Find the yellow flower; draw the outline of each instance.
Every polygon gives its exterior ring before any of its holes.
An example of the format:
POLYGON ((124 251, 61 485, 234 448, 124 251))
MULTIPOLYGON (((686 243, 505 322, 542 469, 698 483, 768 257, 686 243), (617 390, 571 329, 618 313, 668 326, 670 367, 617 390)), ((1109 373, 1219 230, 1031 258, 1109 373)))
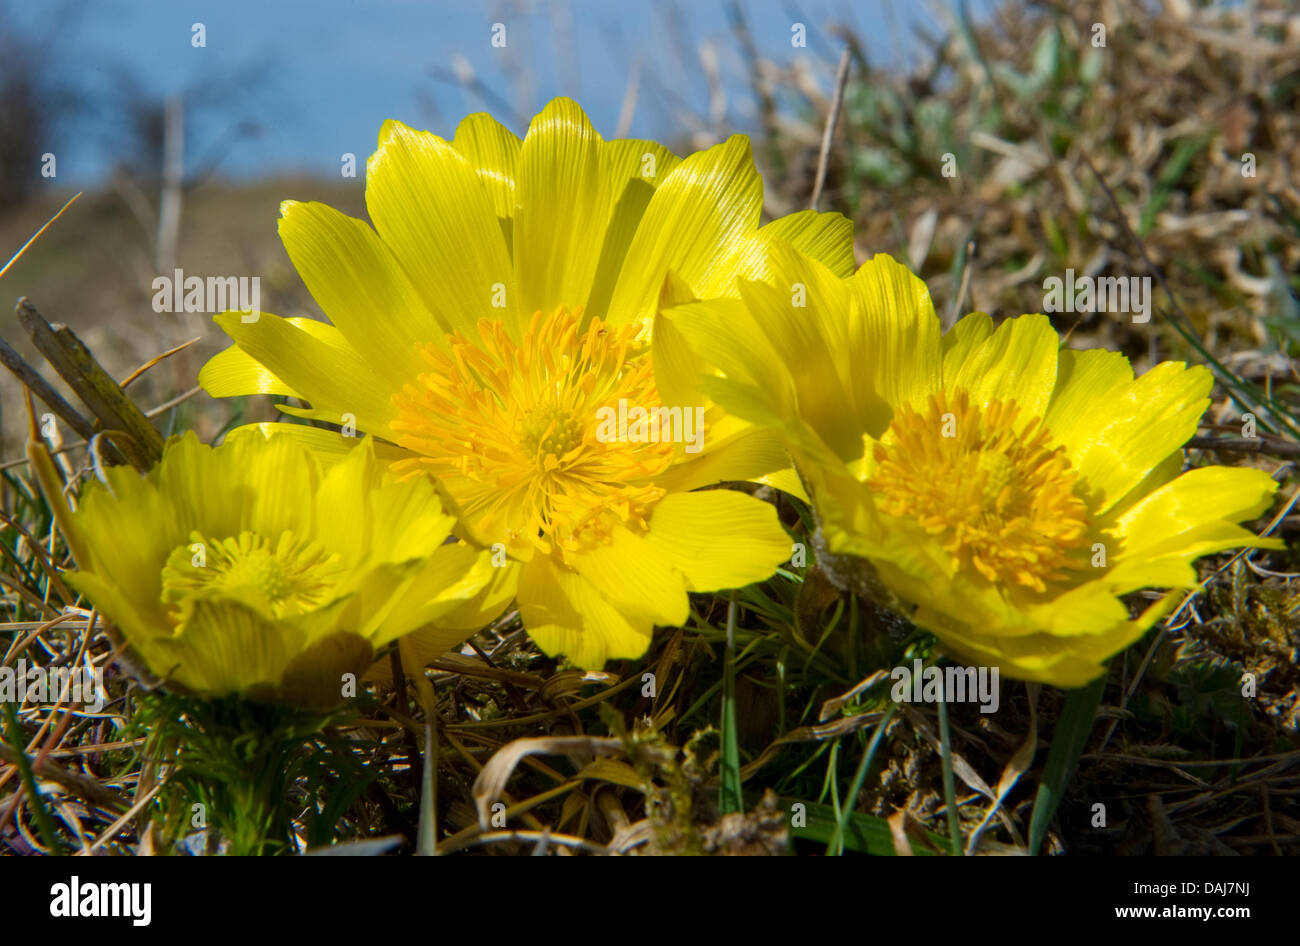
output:
MULTIPOLYGON (((696 359, 673 333, 653 330, 659 302, 735 294, 737 277, 762 278, 773 239, 789 240, 847 277, 852 271, 851 224, 839 215, 802 212, 759 228, 763 189, 743 135, 681 160, 653 141, 602 141, 576 103, 558 98, 537 115, 522 142, 485 113, 466 117, 451 142, 389 120, 367 167, 366 203, 374 228, 317 203, 284 203, 279 234, 298 272, 332 323, 263 314, 254 321, 234 311, 217 318, 236 344, 206 364, 199 380, 212 395, 276 394, 302 398, 312 407, 281 409, 375 435, 398 473, 436 477, 472 540, 495 549, 512 564, 492 590, 499 611, 514 592, 525 627, 542 649, 588 667, 645 653, 654 625, 679 625, 688 618, 688 592, 718 590, 766 579, 792 550, 771 506, 735 491, 693 492, 699 487, 778 474, 789 464, 778 438, 700 400, 696 359)), ((338 449, 347 440, 319 429, 280 424, 276 434, 305 438, 318 450, 338 449)))
POLYGON ((66 580, 113 621, 150 670, 174 688, 207 698, 232 694, 310 708, 340 703, 345 672, 361 678, 377 649, 466 606, 493 576, 490 555, 461 544, 443 545, 454 523, 429 482, 396 482, 376 459, 369 439, 326 469, 314 454, 289 438, 266 439, 253 428, 233 433, 216 449, 202 444, 192 432, 170 442, 159 465, 143 477, 125 466, 107 470, 107 485, 90 481, 75 512, 60 514, 78 568, 66 580))
POLYGON ((877 255, 847 281, 791 250, 773 251, 771 283, 747 283, 742 299, 690 303, 662 313, 719 372, 704 385, 730 411, 781 430, 812 496, 831 562, 849 582, 878 583, 914 609, 912 620, 936 633, 947 651, 966 662, 1000 666, 1006 675, 1071 687, 1099 676, 1105 660, 1135 641, 1168 608, 1169 596, 1134 620, 1117 596, 1149 587, 1193 587, 1198 581, 1191 562, 1199 556, 1236 547, 1280 547, 1234 524, 1257 516, 1268 507, 1277 484, 1263 471, 1213 466, 1182 472, 1182 446, 1195 432, 1213 382, 1207 369, 1163 362, 1136 380, 1127 358, 1114 352, 1061 350, 1061 340, 1043 314, 1007 319, 996 331, 985 313, 969 314, 943 336, 924 283, 886 255, 877 255))

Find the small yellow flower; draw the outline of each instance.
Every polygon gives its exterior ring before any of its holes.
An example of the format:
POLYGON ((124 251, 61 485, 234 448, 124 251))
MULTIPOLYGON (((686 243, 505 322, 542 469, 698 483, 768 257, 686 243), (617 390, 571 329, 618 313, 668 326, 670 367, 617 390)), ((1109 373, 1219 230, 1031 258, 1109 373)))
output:
MULTIPOLYGON (((851 224, 840 215, 803 212, 761 227, 762 185, 743 135, 682 160, 652 141, 603 141, 574 102, 557 98, 536 117, 523 141, 483 113, 466 118, 450 142, 390 120, 368 165, 365 202, 374 228, 317 203, 284 203, 279 231, 294 265, 331 322, 225 313, 217 320, 236 343, 205 365, 199 380, 212 395, 278 394, 301 398, 312 406, 283 410, 372 434, 396 473, 436 478, 469 537, 510 562, 485 596, 480 615, 489 620, 515 595, 525 627, 542 649, 588 667, 645 653, 654 626, 686 622, 689 591, 713 591, 765 579, 790 555, 791 545, 771 506, 735 491, 694 491, 721 482, 780 477, 789 460, 775 435, 728 416, 699 393, 697 361, 673 332, 654 325, 659 302, 735 294, 737 277, 762 278, 773 240, 789 240, 845 276, 852 272, 851 224)), ((339 449, 344 437, 296 425, 272 425, 277 434, 302 438, 319 450, 339 449)))
MULTIPOLYGON (((362 677, 377 649, 414 630, 427 628, 466 607, 492 577, 490 555, 461 544, 443 545, 454 522, 429 482, 397 482, 385 472, 368 439, 326 469, 314 454, 289 438, 268 439, 247 428, 214 449, 201 443, 192 432, 170 442, 159 465, 143 477, 124 466, 107 470, 107 486, 93 480, 86 486, 76 511, 61 517, 78 569, 65 577, 114 623, 151 671, 174 688, 207 698, 233 694, 309 708, 335 705, 343 697, 343 673, 362 677)), ((447 647, 469 632, 445 633, 447 647)))
POLYGON ((877 255, 846 281, 793 250, 773 251, 770 283, 746 283, 739 299, 689 303, 662 313, 719 372, 704 387, 731 412, 781 430, 810 492, 829 552, 870 562, 878 580, 913 610, 912 620, 936 633, 947 651, 968 662, 1000 666, 1008 676, 1074 687, 1099 676, 1105 660, 1133 642, 1165 611, 1163 601, 1133 620, 1118 596, 1149 587, 1193 587, 1197 582, 1194 558, 1236 547, 1280 547, 1234 524, 1258 516, 1270 503, 1277 484, 1263 471, 1213 466, 1182 472, 1182 450, 1207 406, 1213 377, 1203 368, 1163 362, 1135 380, 1129 361, 1117 352, 1061 350, 1061 340, 1043 314, 1007 319, 996 331, 985 313, 968 315, 943 336, 924 283, 887 255, 877 255))

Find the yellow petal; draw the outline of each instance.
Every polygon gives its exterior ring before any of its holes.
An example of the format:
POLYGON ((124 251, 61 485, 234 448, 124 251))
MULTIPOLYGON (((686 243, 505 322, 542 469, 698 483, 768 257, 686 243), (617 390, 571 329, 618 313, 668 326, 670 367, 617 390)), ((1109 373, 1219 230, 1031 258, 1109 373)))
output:
MULTIPOLYGON (((989 636, 976 638, 945 634, 940 648, 962 662, 970 665, 999 667, 1002 675, 1012 678, 1045 683, 1065 688, 1072 688, 1086 685, 1104 672, 1106 665, 1099 660, 1062 647, 1050 634, 1036 634, 1014 637, 989 636)), ((1107 639, 1106 658, 1141 637, 1143 632, 1128 624, 1118 624, 1114 635, 1107 639)))
MULTIPOLYGON (((448 609, 443 610, 426 625, 400 638, 402 661, 407 673, 430 664, 435 659, 456 648, 474 634, 502 615, 515 597, 522 566, 509 560, 500 568, 492 564, 493 553, 483 553, 487 564, 477 563, 473 569, 487 568, 490 573, 485 583, 473 594, 448 609)), ((391 681, 390 661, 386 658, 377 662, 367 674, 367 678, 386 682, 391 681)), ((479 577, 472 569, 466 572, 467 576, 479 577)), ((447 546, 446 549, 464 549, 466 546, 447 546)), ((417 577, 417 588, 422 580, 417 577)))
MULTIPOLYGON (((796 376, 786 365, 785 357, 778 352, 778 344, 788 353, 801 330, 787 331, 789 300, 762 284, 752 283, 744 285, 745 301, 721 298, 675 306, 660 313, 662 320, 667 320, 693 352, 720 370, 725 377, 704 376, 701 380, 703 393, 737 417, 779 431, 782 437, 796 441, 810 451, 827 450, 809 424, 799 418, 799 403, 827 405, 835 399, 836 378, 829 372, 800 371, 796 376), (796 392, 796 384, 808 385, 807 395, 796 392)), ((842 418, 836 421, 828 410, 821 410, 815 416, 846 437, 850 432, 842 418)), ((710 461, 703 455, 686 463, 707 465, 710 461)), ((853 441, 845 440, 844 448, 852 452, 853 441)))
POLYGON ((631 244, 658 183, 666 178, 682 160, 663 146, 649 141, 624 139, 608 142, 605 147, 608 170, 616 196, 586 308, 586 317, 607 319, 610 300, 631 244))
POLYGON ((381 130, 378 148, 368 161, 366 207, 379 234, 405 270, 429 309, 457 330, 473 338, 477 321, 483 317, 504 318, 514 331, 518 329, 518 303, 513 269, 491 197, 474 167, 451 144, 427 132, 418 132, 392 119, 381 130), (505 295, 505 308, 493 308, 493 297, 500 289, 505 295))
POLYGON ((1170 555, 1178 555, 1189 561, 1195 557, 1230 548, 1259 546, 1281 548, 1279 540, 1263 540, 1232 523, 1257 518, 1271 503, 1277 484, 1267 473, 1254 469, 1213 466, 1189 471, 1153 492, 1122 515, 1112 528, 1122 541, 1120 553, 1124 559, 1154 559, 1170 555))
POLYGON ((636 535, 624 528, 615 528, 610 543, 597 546, 592 550, 567 556, 567 562, 633 625, 648 623, 666 626, 680 626, 690 614, 684 575, 677 568, 678 562, 644 536, 636 535))
POLYGON ((653 627, 648 621, 633 624, 624 613, 614 607, 587 581, 577 573, 554 565, 548 557, 539 555, 523 566, 518 589, 518 605, 523 622, 530 636, 544 652, 551 656, 565 655, 577 666, 588 669, 600 669, 609 659, 634 658, 644 654, 650 643, 653 627))
MULTIPOLYGON (((660 312, 655 315, 652 341, 655 385, 663 403, 667 405, 705 405, 706 398, 702 385, 703 376, 709 371, 707 362, 697 353, 673 323, 660 312)), ((673 306, 677 302, 660 302, 664 309, 673 306)), ((666 284, 665 289, 670 293, 674 290, 666 284)))
POLYGON ((798 499, 806 504, 810 504, 811 500, 797 471, 794 467, 789 467, 769 474, 753 478, 754 481, 782 491, 798 499))
POLYGON ((699 492, 669 494, 655 505, 645 542, 676 569, 686 576, 688 589, 692 591, 714 591, 740 587, 769 578, 792 554, 793 542, 781 526, 774 507, 770 504, 736 491, 722 489, 699 492))
POLYGON ((529 314, 540 310, 548 314, 560 306, 575 309, 587 300, 599 262, 597 248, 602 245, 615 199, 603 142, 575 101, 558 97, 534 118, 519 154, 513 245, 522 311, 529 314))
POLYGON ((687 491, 724 482, 755 480, 788 469, 790 459, 779 432, 772 429, 746 425, 725 440, 718 441, 708 440, 704 450, 672 465, 669 469, 655 479, 657 485, 674 493, 687 491))
POLYGON ((171 513, 153 478, 145 479, 129 467, 114 467, 107 472, 112 492, 97 482, 87 484, 71 522, 91 560, 77 562, 80 571, 92 572, 125 595, 144 621, 163 621, 163 608, 158 598, 161 590, 160 565, 173 548, 187 540, 192 524, 171 513), (148 529, 141 528, 141 522, 152 523, 148 529))
POLYGON ((1200 418, 1207 406, 1213 376, 1203 367, 1186 368, 1182 363, 1167 362, 1159 364, 1132 383, 1108 388, 1104 401, 1096 401, 1091 411, 1080 410, 1072 424, 1051 428, 1054 436, 1061 437, 1088 497, 1090 507, 1096 514, 1105 514, 1153 469, 1194 435, 1200 418))
POLYGON ((629 248, 608 310, 611 323, 619 324, 652 318, 665 275, 671 268, 702 298, 716 295, 728 287, 734 277, 729 266, 723 265, 757 228, 762 206, 762 182, 754 167, 747 137, 735 134, 725 143, 687 157, 663 179, 651 198, 629 248))
POLYGON ((371 488, 368 497, 370 508, 368 518, 376 559, 397 562, 430 556, 450 534, 455 518, 445 512, 433 486, 427 479, 414 478, 403 483, 389 483, 371 488))
MULTIPOLYGON (((239 511, 239 531, 247 530, 271 537, 277 537, 286 530, 300 536, 313 534, 317 520, 314 505, 305 500, 315 494, 321 482, 320 468, 306 452, 302 445, 288 438, 273 438, 254 450, 252 440, 237 441, 218 455, 209 454, 215 467, 232 466, 238 471, 222 499, 222 505, 239 511)), ((210 476, 206 485, 210 491, 221 482, 210 476)), ((179 470, 181 463, 167 465, 172 470, 179 470)))
POLYGON ((177 638, 157 641, 157 647, 167 665, 155 669, 169 679, 197 692, 214 696, 239 693, 258 686, 270 689, 277 686, 292 656, 307 645, 307 635, 290 623, 267 621, 250 608, 230 601, 216 602, 200 600, 193 602, 193 609, 177 638))
POLYGON ((616 188, 624 195, 638 183, 647 186, 650 194, 683 160, 665 146, 654 141, 635 139, 615 139, 606 143, 610 176, 617 184, 616 188))
POLYGON ((476 113, 468 116, 458 125, 452 144, 466 159, 474 169, 487 192, 498 217, 511 219, 514 215, 516 201, 515 190, 521 140, 488 113, 476 113))
POLYGON ((1174 480, 1182 473, 1185 459, 1182 450, 1176 450, 1154 467, 1120 500, 1110 509, 1105 518, 1111 521, 1118 518, 1157 489, 1174 480))
MULTIPOLYGON (((167 509, 165 522, 157 522, 148 530, 149 536, 159 536, 157 544, 152 544, 152 554, 160 554, 163 559, 176 545, 187 544, 192 531, 201 527, 206 533, 215 533, 221 538, 239 533, 245 512, 237 502, 213 502, 216 494, 226 499, 241 490, 246 470, 256 468, 257 458, 254 452, 235 446, 222 450, 220 455, 199 440, 192 430, 169 442, 164 453, 168 462, 157 465, 148 476, 146 489, 156 489, 156 500, 167 509)), ((141 494, 146 491, 127 488, 115 478, 111 479, 117 507, 129 512, 133 506, 139 515, 137 503, 152 504, 141 494)), ((302 458, 296 452, 293 460, 298 461, 302 458)), ((300 485, 309 485, 300 479, 300 485)))
MULTIPOLYGON (((769 258, 771 282, 742 282, 741 294, 751 318, 734 323, 736 337, 758 334, 763 342, 748 372, 759 393, 766 391, 773 411, 786 418, 797 416, 843 459, 860 454, 862 429, 868 415, 884 413, 885 408, 874 395, 861 364, 852 362, 847 284, 821 264, 782 244, 773 244, 769 258)), ((714 341, 701 352, 711 360, 720 355, 717 326, 714 330, 714 341)), ((732 360, 715 362, 730 377, 744 378, 732 360)), ((676 324, 689 335, 687 323, 677 318, 676 324)))
MULTIPOLYGON (((239 311, 217 315, 216 321, 241 348, 296 390, 316 408, 337 415, 341 424, 344 414, 353 414, 357 429, 386 433, 388 420, 395 414, 389 397, 399 387, 399 379, 387 379, 379 373, 349 345, 337 328, 310 319, 285 319, 263 312, 255 322, 244 322, 239 311)), ((201 371, 200 384, 206 379, 201 371)))
POLYGON ((945 378, 953 377, 961 363, 972 354, 993 332, 992 320, 988 314, 981 312, 974 312, 963 317, 942 337, 942 347, 944 356, 943 369, 945 378))
POLYGON ((139 585, 123 585, 114 576, 114 572, 97 563, 96 573, 84 569, 62 575, 69 586, 84 597, 110 619, 146 666, 162 671, 161 654, 156 642, 171 636, 171 629, 160 601, 147 599, 139 585))
POLYGON ((388 372, 399 377, 413 377, 425 367, 415 348, 420 343, 441 339, 447 330, 430 312, 391 253, 370 227, 323 204, 286 201, 281 205, 280 236, 297 271, 317 303, 350 344, 377 372, 388 372))
POLYGON ((349 674, 353 681, 362 674, 373 659, 374 651, 369 641, 352 631, 330 628, 328 634, 312 638, 310 643, 291 658, 282 675, 279 684, 265 696, 276 702, 297 707, 324 709, 338 706, 344 699, 344 686, 349 674))
POLYGON ((491 553, 460 543, 441 546, 425 560, 404 568, 407 577, 395 586, 387 585, 381 568, 370 572, 376 579, 369 587, 362 585, 357 592, 358 612, 362 619, 354 626, 378 647, 413 632, 441 628, 441 633, 425 634, 425 644, 444 643, 443 651, 463 643, 477 628, 453 630, 443 625, 443 618, 461 608, 483 589, 492 576, 491 553))
MULTIPOLYGON (((887 254, 879 253, 863 264, 848 283, 850 298, 847 353, 857 380, 860 425, 857 430, 879 438, 887 427, 894 408, 939 391, 942 375, 940 326, 926 284, 887 254)), ((839 449, 843 457, 856 456, 858 451, 839 449)), ((809 366, 805 371, 817 371, 816 366, 809 366)))
POLYGON ((495 551, 492 555, 492 572, 487 583, 472 597, 456 608, 439 618, 438 625, 450 629, 461 629, 473 632, 483 628, 502 615, 516 596, 521 569, 518 563, 508 560, 498 561, 495 551))
POLYGON ((1112 404, 1133 381, 1133 371, 1127 358, 1120 353, 1097 349, 1079 351, 1066 349, 1059 352, 1057 385, 1044 422, 1055 440, 1072 454, 1076 447, 1083 447, 1096 430, 1100 419, 1107 412, 1099 410, 1102 406, 1112 404))
POLYGON ((854 274, 853 222, 839 213, 804 210, 783 216, 759 228, 753 240, 742 251, 735 263, 739 277, 752 280, 766 281, 770 274, 766 259, 773 241, 783 241, 805 255, 822 263, 838 278, 848 278, 854 274))
POLYGON ((262 394, 301 398, 301 396, 262 364, 234 344, 204 363, 197 379, 206 392, 213 397, 226 397, 262 394))
POLYGON ((1026 315, 1008 320, 957 363, 945 358, 945 389, 964 388, 970 392, 976 404, 985 404, 992 400, 1015 400, 1019 406, 1021 422, 1044 417, 1057 379, 1057 357, 1060 340, 1045 315, 1026 315), (950 363, 955 370, 950 375, 947 370, 950 363))
MULTIPOLYGON (((347 436, 340 432, 291 422, 263 422, 236 427, 226 434, 224 442, 229 442, 244 437, 259 437, 265 439, 276 437, 287 437, 295 440, 311 451, 314 457, 327 467, 350 454, 361 443, 357 436, 347 436)), ((387 442, 375 440, 373 446, 376 457, 386 463, 410 457, 410 452, 387 442)))

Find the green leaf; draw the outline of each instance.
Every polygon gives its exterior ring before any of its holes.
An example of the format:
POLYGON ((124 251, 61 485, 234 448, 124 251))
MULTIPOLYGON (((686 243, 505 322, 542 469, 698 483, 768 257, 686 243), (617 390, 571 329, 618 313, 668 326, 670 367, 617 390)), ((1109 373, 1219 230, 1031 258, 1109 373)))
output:
POLYGON ((1169 675, 1168 682, 1176 686, 1179 696, 1179 709, 1185 715, 1181 721, 1185 732, 1190 732, 1202 726, 1208 720, 1218 718, 1237 729, 1249 728, 1253 719, 1249 705, 1241 693, 1240 682, 1245 668, 1222 657, 1212 656, 1189 661, 1179 666, 1169 675))
POLYGON ((1138 235, 1144 238, 1149 234, 1154 224, 1156 215, 1164 208, 1194 156, 1198 153, 1206 142, 1204 138, 1198 136, 1181 139, 1175 148, 1174 153, 1162 168, 1150 201, 1143 210, 1138 229, 1138 235))
POLYGON ((1036 92, 1056 79, 1059 71, 1061 48, 1061 39, 1059 28, 1053 25, 1043 30, 1033 52, 1031 73, 1026 77, 1027 92, 1036 92))
POLYGON ((1072 777, 1093 725, 1105 685, 1106 675, 1104 674, 1087 686, 1070 691, 1053 735, 1045 768, 1035 801, 1030 823, 1029 842, 1029 854, 1037 854, 1050 823, 1055 814, 1065 790, 1072 777))
MULTIPOLYGON (((854 812, 848 819, 843 837, 844 848, 854 852, 878 856, 896 856, 892 833, 887 822, 882 817, 854 812)), ((780 797, 777 804, 783 811, 792 811, 794 804, 804 805, 802 824, 791 826, 790 833, 793 838, 829 845, 839 827, 833 808, 829 805, 802 802, 790 797, 780 797)), ((913 845, 914 854, 928 857, 941 849, 947 839, 926 830, 924 834, 934 847, 934 851, 923 845, 913 845)), ((758 803, 758 795, 751 798, 751 806, 758 803)))

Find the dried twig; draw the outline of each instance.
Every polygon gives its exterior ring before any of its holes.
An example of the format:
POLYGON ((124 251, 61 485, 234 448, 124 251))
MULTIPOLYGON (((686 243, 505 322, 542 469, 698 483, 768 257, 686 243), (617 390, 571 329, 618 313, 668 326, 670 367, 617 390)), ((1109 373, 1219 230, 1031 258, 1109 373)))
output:
POLYGON ((842 53, 837 69, 834 92, 829 113, 824 128, 814 186, 809 205, 811 209, 816 210, 823 190, 834 131, 837 124, 849 75, 851 58, 850 49, 846 46, 842 53))
POLYGON ((1300 457, 1300 444, 1264 434, 1260 434, 1253 438, 1195 437, 1187 442, 1186 447, 1194 449, 1257 454, 1262 453, 1283 457, 1300 457))
POLYGON ((94 426, 84 418, 34 369, 4 340, 0 338, 0 361, 38 398, 85 440, 89 440, 95 433, 94 426))
MULTIPOLYGON (((37 777, 55 782, 72 793, 100 807, 120 811, 124 805, 118 795, 110 790, 97 780, 69 770, 47 758, 35 764, 32 770, 37 777)), ((0 743, 0 760, 11 765, 17 765, 18 754, 14 747, 0 743)))
POLYGON ((127 459, 141 471, 149 470, 161 457, 163 444, 162 437, 140 410, 70 329, 65 325, 49 323, 24 296, 19 299, 16 310, 19 321, 31 336, 35 345, 97 418, 106 430, 122 430, 128 435, 133 445, 123 439, 114 442, 127 454, 127 459))

